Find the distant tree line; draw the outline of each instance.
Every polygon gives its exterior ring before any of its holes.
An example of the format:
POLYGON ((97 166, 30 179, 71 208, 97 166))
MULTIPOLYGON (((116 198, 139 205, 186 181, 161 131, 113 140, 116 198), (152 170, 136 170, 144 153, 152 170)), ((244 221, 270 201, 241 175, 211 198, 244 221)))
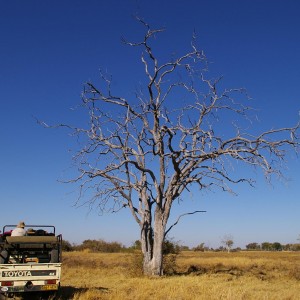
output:
POLYGON ((272 251, 300 251, 300 244, 288 244, 284 245, 278 242, 274 242, 272 243, 268 242, 264 242, 260 244, 255 242, 251 243, 249 243, 246 247, 247 250, 253 250, 272 251))
MULTIPOLYGON (((95 240, 89 240, 85 240, 80 244, 72 244, 68 241, 64 239, 62 245, 63 251, 80 251, 101 252, 106 253, 129 252, 139 250, 141 250, 141 242, 137 239, 131 246, 127 247, 118 242, 108 242, 101 239, 95 240)), ((229 252, 228 245, 222 241, 222 243, 226 245, 215 248, 206 246, 205 243, 201 243, 195 247, 191 248, 174 241, 172 239, 168 239, 164 242, 163 249, 163 254, 177 254, 183 251, 198 251, 202 252, 207 251, 223 251, 229 252)), ((300 251, 300 244, 288 244, 284 245, 278 242, 264 242, 260 244, 255 242, 253 242, 246 245, 245 249, 238 247, 229 250, 233 252, 245 250, 251 251, 300 251)), ((234 243, 231 239, 232 243, 230 246, 234 243)))
POLYGON ((95 240, 87 239, 89 240, 85 240, 80 244, 79 245, 73 244, 65 240, 63 241, 62 246, 63 251, 82 251, 87 250, 91 252, 99 252, 110 253, 121 252, 127 249, 122 244, 118 242, 107 242, 101 239, 95 240))
MULTIPOLYGON (((89 240, 84 240, 80 245, 72 244, 68 240, 63 240, 62 245, 62 250, 67 252, 74 251, 81 251, 100 252, 107 253, 124 252, 128 252, 137 250, 141 250, 141 242, 137 239, 131 246, 127 247, 118 242, 107 242, 101 239, 96 240, 92 240, 88 239, 89 240)), ((163 254, 177 254, 183 250, 191 250, 186 246, 180 246, 178 243, 171 240, 165 240, 163 247, 163 254)))
MULTIPOLYGON (((230 250, 234 252, 239 251, 245 250, 252 251, 300 251, 300 244, 288 244, 284 245, 278 242, 272 242, 274 243, 268 242, 264 242, 260 244, 255 242, 253 242, 246 245, 245 249, 243 249, 239 247, 231 249, 230 250)), ((207 247, 203 242, 190 250, 205 252, 204 251, 225 251, 229 252, 228 244, 227 246, 221 246, 217 248, 213 248, 207 247)))

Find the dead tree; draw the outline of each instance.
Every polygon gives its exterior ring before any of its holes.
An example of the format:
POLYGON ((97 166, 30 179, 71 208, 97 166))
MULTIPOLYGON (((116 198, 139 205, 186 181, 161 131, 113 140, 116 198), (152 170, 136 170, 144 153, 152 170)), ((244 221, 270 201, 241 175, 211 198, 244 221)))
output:
POLYGON ((234 243, 233 238, 231 235, 225 235, 222 240, 222 244, 224 245, 227 250, 228 254, 229 253, 234 243))
POLYGON ((279 174, 289 147, 296 150, 299 141, 296 134, 299 126, 273 129, 256 134, 252 134, 248 124, 244 126, 252 109, 242 103, 248 100, 243 89, 219 89, 221 78, 215 79, 208 78, 207 61, 203 51, 199 50, 193 37, 190 51, 180 56, 161 63, 153 47, 153 37, 162 33, 162 29, 155 30, 142 20, 138 19, 145 29, 145 35, 140 42, 123 41, 128 46, 142 49, 141 62, 145 72, 144 84, 132 100, 113 93, 111 78, 103 74, 99 84, 86 83, 82 95, 82 104, 89 118, 89 125, 86 129, 67 126, 74 130, 74 134, 82 137, 83 145, 74 157, 78 167, 78 176, 69 180, 80 184, 80 201, 88 201, 92 207, 97 207, 103 211, 116 211, 127 207, 140 228, 141 244, 144 259, 143 263, 144 273, 150 275, 162 275, 162 246, 166 235, 173 226, 168 221, 174 201, 182 196, 193 185, 197 185, 200 190, 217 188, 231 193, 233 185, 244 182, 253 185, 252 178, 237 177, 233 169, 235 162, 239 161, 239 166, 244 165, 261 169, 267 178, 274 174, 279 174))

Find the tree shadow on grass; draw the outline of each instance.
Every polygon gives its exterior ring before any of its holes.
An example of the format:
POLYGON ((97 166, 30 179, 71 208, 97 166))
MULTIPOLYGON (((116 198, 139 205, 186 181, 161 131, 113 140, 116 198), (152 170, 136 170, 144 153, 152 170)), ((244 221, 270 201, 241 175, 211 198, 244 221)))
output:
MULTIPOLYGON (((73 299, 73 298, 76 293, 80 293, 85 292, 90 289, 88 288, 78 288, 71 286, 62 286, 57 294, 56 300, 57 299, 62 300, 69 300, 73 299)), ((110 289, 103 287, 96 287, 98 288, 93 288, 93 290, 97 290, 102 292, 106 292, 110 289)))

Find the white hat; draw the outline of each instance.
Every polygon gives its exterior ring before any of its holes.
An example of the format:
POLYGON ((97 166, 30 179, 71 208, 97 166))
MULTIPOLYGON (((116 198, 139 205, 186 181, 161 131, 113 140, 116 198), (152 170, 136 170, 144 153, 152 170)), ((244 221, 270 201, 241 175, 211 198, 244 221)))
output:
POLYGON ((25 223, 22 221, 23 222, 18 222, 20 223, 16 226, 19 228, 24 228, 25 227, 25 223))

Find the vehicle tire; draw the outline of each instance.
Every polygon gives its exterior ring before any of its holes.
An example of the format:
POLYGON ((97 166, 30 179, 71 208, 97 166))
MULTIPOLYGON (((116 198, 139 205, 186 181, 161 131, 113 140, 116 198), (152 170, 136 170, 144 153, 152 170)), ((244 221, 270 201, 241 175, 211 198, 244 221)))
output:
POLYGON ((8 261, 8 255, 9 257, 8 252, 7 250, 3 250, 2 252, 1 250, 0 257, 0 264, 6 264, 8 261))
POLYGON ((59 261, 59 251, 57 249, 53 249, 52 251, 51 249, 51 253, 50 256, 51 254, 50 262, 53 263, 58 263, 59 261))

